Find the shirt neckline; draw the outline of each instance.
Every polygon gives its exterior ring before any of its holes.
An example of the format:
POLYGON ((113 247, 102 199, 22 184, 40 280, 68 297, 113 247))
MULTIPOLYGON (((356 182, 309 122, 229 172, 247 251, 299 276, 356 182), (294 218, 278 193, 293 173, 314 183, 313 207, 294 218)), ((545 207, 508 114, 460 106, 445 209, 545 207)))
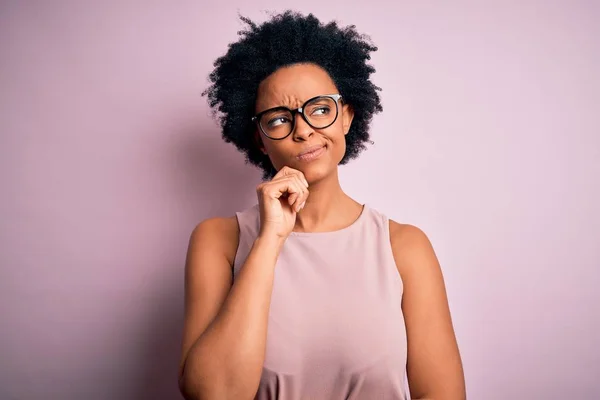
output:
POLYGON ((354 229, 361 224, 365 217, 369 208, 368 204, 364 203, 366 204, 362 204, 362 210, 359 216, 354 222, 347 226, 343 228, 336 230, 332 231, 314 232, 298 232, 292 231, 289 236, 301 237, 320 236, 336 234, 344 233, 350 231, 354 229))

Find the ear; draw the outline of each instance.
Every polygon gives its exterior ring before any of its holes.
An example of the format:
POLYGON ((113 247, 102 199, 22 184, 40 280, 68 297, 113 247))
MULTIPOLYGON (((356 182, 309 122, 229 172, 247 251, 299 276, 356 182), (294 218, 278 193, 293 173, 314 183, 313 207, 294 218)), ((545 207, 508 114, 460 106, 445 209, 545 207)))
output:
POLYGON ((350 129, 354 116, 354 112, 353 107, 347 104, 342 105, 342 121, 344 133, 344 135, 347 135, 350 129))
POLYGON ((266 155, 267 154, 266 150, 262 141, 262 138, 258 129, 256 129, 254 134, 254 138, 255 144, 260 151, 264 154, 266 155))

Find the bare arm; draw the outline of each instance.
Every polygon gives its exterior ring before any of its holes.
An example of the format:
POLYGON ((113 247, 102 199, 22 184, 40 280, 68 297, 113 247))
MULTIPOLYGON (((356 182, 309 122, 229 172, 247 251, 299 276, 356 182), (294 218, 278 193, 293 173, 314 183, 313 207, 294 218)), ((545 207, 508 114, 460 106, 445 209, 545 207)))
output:
POLYGON ((186 263, 185 323, 179 385, 182 393, 186 399, 202 399, 235 400, 252 399, 257 392, 265 356, 269 311, 273 286, 275 265, 284 242, 294 227, 297 213, 302 207, 308 195, 308 184, 301 172, 284 166, 269 182, 263 182, 257 187, 260 215, 260 231, 232 286, 232 267, 237 249, 239 233, 236 219, 212 219, 199 224, 191 236, 186 263))
POLYGON ((414 226, 398 224, 392 221, 390 227, 394 256, 404 284, 404 290, 402 307, 407 329, 408 347, 407 375, 412 399, 431 400, 464 400, 466 395, 463 369, 452 323, 444 281, 439 263, 429 240, 423 232, 414 226))
POLYGON ((232 267, 238 240, 237 223, 234 219, 212 219, 199 224, 191 236, 186 263, 186 304, 182 359, 180 370, 180 389, 186 399, 252 399, 258 387, 264 360, 268 315, 276 261, 282 244, 282 240, 270 237, 256 240, 233 285, 232 280, 232 267))

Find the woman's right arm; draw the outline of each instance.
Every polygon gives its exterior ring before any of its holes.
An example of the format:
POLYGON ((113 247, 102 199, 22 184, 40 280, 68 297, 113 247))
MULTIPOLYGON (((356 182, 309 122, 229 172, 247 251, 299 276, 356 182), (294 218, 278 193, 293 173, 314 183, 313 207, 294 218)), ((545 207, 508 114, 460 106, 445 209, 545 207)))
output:
POLYGON ((302 208, 308 196, 308 183, 299 171, 284 166, 271 181, 263 183, 257 188, 260 213, 260 231, 233 284, 232 271, 239 235, 236 218, 225 219, 219 218, 207 220, 198 225, 191 235, 186 262, 185 289, 185 319, 183 341, 183 351, 179 377, 180 390, 186 399, 244 400, 254 398, 260 381, 265 354, 269 310, 273 285, 275 265, 284 242, 294 227, 297 212, 302 208))
POLYGON ((205 221, 197 226, 191 236, 186 263, 186 303, 183 350, 179 381, 181 391, 186 399, 252 399, 258 387, 264 360, 268 316, 273 283, 275 265, 284 240, 273 235, 258 236, 232 287, 232 267, 236 249, 231 244, 237 244, 237 222, 233 219, 216 218, 205 221))

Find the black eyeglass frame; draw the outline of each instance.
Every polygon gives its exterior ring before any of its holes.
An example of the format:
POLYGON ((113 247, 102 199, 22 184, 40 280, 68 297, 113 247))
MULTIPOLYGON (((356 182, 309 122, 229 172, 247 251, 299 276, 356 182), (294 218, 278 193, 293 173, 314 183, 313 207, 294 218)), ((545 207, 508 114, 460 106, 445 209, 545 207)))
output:
POLYGON ((300 107, 296 109, 290 109, 284 106, 280 106, 268 109, 261 112, 252 117, 251 121, 256 123, 262 134, 272 140, 282 140, 288 137, 295 129, 296 118, 296 114, 300 114, 305 122, 314 129, 323 129, 327 128, 335 123, 339 115, 339 110, 338 101, 343 97, 339 94, 329 94, 327 95, 320 95, 309 99, 300 107), (304 113, 304 109, 310 102, 323 97, 331 98, 334 102, 336 107, 336 113, 335 117, 331 123, 323 127, 317 127, 310 123, 307 117, 304 113), (279 138, 273 138, 266 133, 260 123, 260 119, 266 112, 280 111, 278 110, 287 111, 292 115, 291 128, 289 133, 283 137, 279 138))

